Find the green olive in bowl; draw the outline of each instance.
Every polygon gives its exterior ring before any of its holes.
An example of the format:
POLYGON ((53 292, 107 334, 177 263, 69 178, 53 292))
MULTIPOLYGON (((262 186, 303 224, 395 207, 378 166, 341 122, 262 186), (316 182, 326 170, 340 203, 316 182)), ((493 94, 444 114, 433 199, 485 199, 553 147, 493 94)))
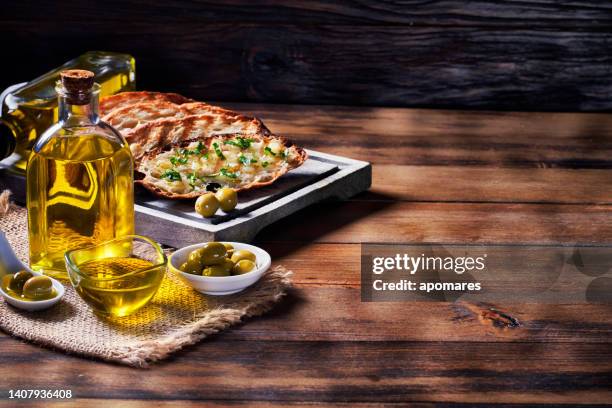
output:
POLYGON ((235 265, 229 258, 225 258, 221 264, 220 264, 224 269, 224 270, 228 272, 230 275, 235 265))
POLYGON ((234 266, 231 273, 234 275, 241 275, 249 272, 255 269, 256 267, 255 263, 253 261, 246 259, 245 259, 238 261, 234 266))
POLYGON ((211 265, 204 268, 202 272, 202 276, 215 277, 221 277, 230 276, 230 272, 221 264, 217 264, 219 265, 211 265))
POLYGON ((19 294, 21 294, 25 284, 29 279, 33 277, 32 273, 25 271, 20 271, 12 275, 6 275, 3 279, 3 287, 4 287, 19 294))
POLYGON ((222 243, 222 245, 224 245, 226 249, 226 256, 230 258, 233 254, 234 250, 234 246, 232 244, 226 243, 222 243))
POLYGON ((256 260, 256 255, 251 252, 247 250, 239 250, 234 252, 231 258, 231 260, 235 263, 237 263, 242 260, 249 260, 253 262, 257 261, 256 260))
POLYGON ((237 202, 237 194, 235 190, 231 188, 225 187, 218 190, 215 195, 219 203, 220 208, 225 212, 231 211, 236 208, 237 202))
POLYGON ((26 281, 23 287, 22 295, 26 298, 33 300, 42 300, 49 299, 53 297, 53 282, 49 277, 45 276, 34 276, 26 281))
POLYGON ((185 265, 188 269, 201 271, 201 270, 204 266, 204 264, 202 258, 201 253, 199 250, 195 250, 190 253, 186 262, 184 262, 188 265, 185 265))
POLYGON ((200 275, 202 270, 202 266, 200 261, 199 259, 195 260, 189 260, 189 259, 183 263, 180 267, 180 270, 187 273, 193 274, 200 275))
POLYGON ((223 263, 226 258, 227 251, 225 246, 219 242, 210 242, 192 252, 196 252, 200 259, 203 266, 220 264, 223 263))

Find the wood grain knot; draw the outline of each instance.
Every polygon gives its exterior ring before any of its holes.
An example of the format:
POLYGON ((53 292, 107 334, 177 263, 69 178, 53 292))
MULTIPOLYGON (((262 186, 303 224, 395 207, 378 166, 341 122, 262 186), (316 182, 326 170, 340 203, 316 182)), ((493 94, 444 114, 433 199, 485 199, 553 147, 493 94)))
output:
POLYGON ((477 318, 480 323, 500 330, 509 329, 515 329, 523 326, 519 319, 491 304, 480 303, 476 304, 472 303, 457 303, 453 305, 458 316, 453 320, 459 321, 477 318))
POLYGON ((480 315, 482 322, 490 322, 491 326, 501 329, 511 328, 510 329, 521 327, 520 321, 516 318, 507 313, 492 307, 482 310, 480 315))

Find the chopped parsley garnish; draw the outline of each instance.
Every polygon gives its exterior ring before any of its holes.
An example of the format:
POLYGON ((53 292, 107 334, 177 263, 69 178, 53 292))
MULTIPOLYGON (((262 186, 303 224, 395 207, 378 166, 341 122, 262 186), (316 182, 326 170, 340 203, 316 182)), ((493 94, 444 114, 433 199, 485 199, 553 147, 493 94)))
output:
POLYGON ((190 150, 186 148, 182 148, 177 151, 180 155, 184 156, 195 155, 202 155, 206 156, 207 154, 207 150, 203 143, 200 140, 194 150, 190 150))
POLYGON ((238 159, 241 163, 245 165, 249 165, 255 163, 257 163, 257 160, 253 158, 248 158, 242 154, 241 154, 238 159))
POLYGON ((170 180, 171 181, 179 181, 181 180, 181 176, 179 172, 174 170, 166 170, 161 176, 161 178, 166 178, 170 180))
POLYGON ((172 164, 172 165, 176 166, 178 164, 186 164, 188 161, 187 157, 178 157, 174 156, 169 159, 172 164))
POLYGON ((206 149, 202 142, 200 141, 198 141, 198 143, 194 151, 195 151, 195 153, 199 155, 200 154, 204 151, 205 153, 206 149))
POLYGON ((266 146, 264 149, 264 153, 267 154, 271 155, 272 156, 276 156, 276 152, 275 154, 269 146, 266 146))
POLYGON ((225 168, 221 168, 219 171, 220 174, 224 176, 229 178, 236 179, 238 176, 238 174, 230 171, 229 170, 225 168))
POLYGON ((193 187, 198 179, 195 173, 191 173, 187 175, 187 177, 189 184, 193 187))
POLYGON ((214 142, 213 145, 214 149, 216 154, 220 159, 225 160, 225 157, 222 152, 217 142, 214 142))
POLYGON ((287 158, 287 154, 285 150, 284 150, 279 153, 279 154, 282 159, 286 159, 287 158))
POLYGON ((242 149, 248 149, 253 141, 253 139, 240 137, 237 137, 236 140, 228 140, 224 141, 224 145, 225 144, 236 146, 242 149))
POLYGON ((270 164, 266 161, 265 161, 263 162, 262 163, 262 167, 265 168, 270 164))

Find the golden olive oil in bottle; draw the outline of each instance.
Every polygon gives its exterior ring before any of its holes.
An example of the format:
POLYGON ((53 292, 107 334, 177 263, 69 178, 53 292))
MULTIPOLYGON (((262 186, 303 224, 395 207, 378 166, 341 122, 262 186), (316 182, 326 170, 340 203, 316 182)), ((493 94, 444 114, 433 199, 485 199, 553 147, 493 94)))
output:
POLYGON ((99 120, 98 113, 99 85, 94 83, 94 73, 82 70, 69 70, 61 72, 61 81, 56 88, 59 102, 59 122, 44 132, 33 148, 27 166, 27 198, 30 258, 31 268, 61 279, 67 278, 63 254, 69 250, 91 245, 134 233, 133 161, 129 146, 120 134, 109 125, 99 120))

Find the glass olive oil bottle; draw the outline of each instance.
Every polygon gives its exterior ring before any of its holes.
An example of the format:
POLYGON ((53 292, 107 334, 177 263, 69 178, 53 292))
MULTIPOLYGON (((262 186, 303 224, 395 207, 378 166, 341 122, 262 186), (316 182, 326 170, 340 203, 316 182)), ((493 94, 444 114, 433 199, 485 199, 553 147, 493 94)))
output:
POLYGON ((134 233, 133 160, 128 145, 121 135, 109 125, 98 119, 98 104, 100 85, 94 83, 94 73, 83 70, 68 70, 61 73, 61 80, 56 89, 58 96, 59 122, 43 133, 34 146, 27 165, 27 204, 31 268, 58 278, 67 278, 63 254, 68 250, 96 244, 107 240, 134 233))
POLYGON ((13 169, 24 172, 26 165, 26 161, 33 145, 43 132, 58 120, 58 105, 55 84, 59 77, 61 71, 69 69, 82 69, 94 72, 97 81, 101 87, 100 92, 102 96, 112 95, 119 92, 135 90, 135 61, 132 55, 98 51, 90 51, 39 77, 25 84, 17 85, 6 90, 0 96, 0 160, 14 153, 10 160, 13 169))

